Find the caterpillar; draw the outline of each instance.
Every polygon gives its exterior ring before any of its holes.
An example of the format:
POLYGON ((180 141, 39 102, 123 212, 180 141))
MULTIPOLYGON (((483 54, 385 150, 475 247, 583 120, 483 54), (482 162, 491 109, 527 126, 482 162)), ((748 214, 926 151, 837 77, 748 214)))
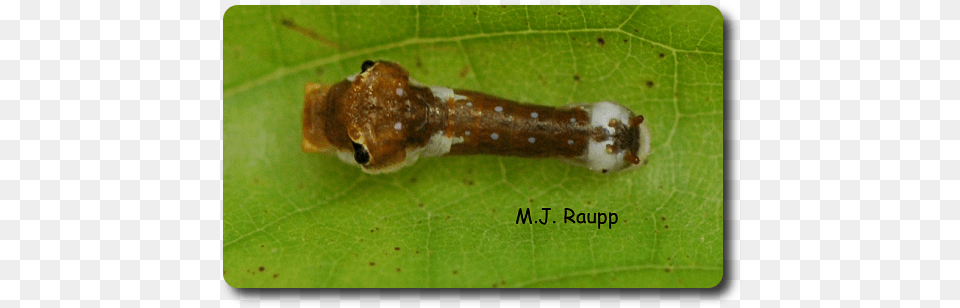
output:
POLYGON ((365 172, 374 174, 392 172, 413 164, 421 157, 449 155, 499 155, 538 158, 556 158, 603 174, 631 169, 640 165, 650 152, 650 134, 642 115, 635 115, 630 109, 611 101, 555 107, 521 103, 478 92, 424 85, 410 78, 407 70, 394 62, 369 60, 362 63, 360 73, 332 85, 306 83, 302 131, 302 151, 336 155, 340 160, 359 167, 365 172))

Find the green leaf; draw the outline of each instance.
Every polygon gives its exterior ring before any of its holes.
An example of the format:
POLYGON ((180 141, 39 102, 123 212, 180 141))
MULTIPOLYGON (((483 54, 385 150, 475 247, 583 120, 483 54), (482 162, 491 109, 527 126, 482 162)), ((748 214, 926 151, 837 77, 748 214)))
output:
POLYGON ((224 15, 224 117, 223 264, 225 281, 236 287, 713 287, 723 276, 723 16, 711 6, 480 6, 335 6, 235 6, 224 15), (426 158, 394 174, 369 175, 332 157, 300 151, 303 85, 309 82, 333 83, 358 72, 363 59, 387 59, 405 65, 412 77, 426 84, 474 90, 523 102, 556 105, 614 100, 645 116, 653 137, 653 149, 646 167, 620 174, 602 175, 557 161, 488 156, 426 158), (618 223, 610 226, 562 223, 564 207, 580 212, 618 213, 618 223), (518 209, 530 208, 535 218, 542 217, 542 207, 549 207, 556 224, 516 224, 518 209))

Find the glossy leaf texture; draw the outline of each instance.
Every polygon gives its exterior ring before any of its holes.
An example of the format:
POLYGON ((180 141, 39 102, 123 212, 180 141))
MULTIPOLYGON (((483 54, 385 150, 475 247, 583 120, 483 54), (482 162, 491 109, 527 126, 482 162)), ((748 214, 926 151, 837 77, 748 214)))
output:
POLYGON ((723 28, 721 12, 711 6, 372 6, 234 6, 226 12, 223 25, 223 140, 223 276, 233 287, 406 287, 477 288, 498 287, 714 287, 723 276, 723 28), (556 106, 614 100, 645 116, 653 137, 653 151, 643 169, 605 176, 557 161, 488 156, 426 158, 394 174, 369 175, 332 157, 300 151, 303 87, 306 82, 334 83, 358 72, 364 59, 392 60, 408 68, 412 77, 425 84, 473 90, 524 102, 556 106), (587 213, 617 213, 619 222, 611 227, 563 222, 564 208, 587 213), (547 225, 516 224, 518 209, 531 209, 532 218, 541 218, 545 207, 552 208, 547 225))

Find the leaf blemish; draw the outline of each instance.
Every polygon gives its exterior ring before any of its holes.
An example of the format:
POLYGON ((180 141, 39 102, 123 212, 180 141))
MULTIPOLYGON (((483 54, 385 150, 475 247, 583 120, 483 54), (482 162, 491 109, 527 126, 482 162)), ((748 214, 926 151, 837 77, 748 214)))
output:
POLYGON ((459 77, 461 78, 465 78, 466 77, 468 72, 469 72, 469 68, 468 66, 464 66, 459 73, 459 77))
POLYGON ((278 274, 273 274, 273 278, 277 278, 278 276, 278 274))
POLYGON ((265 270, 265 267, 261 266, 260 268, 259 266, 259 271, 262 272, 265 270))
POLYGON ((600 46, 604 46, 605 44, 605 40, 601 37, 602 38, 597 38, 597 42, 600 46))
POLYGON ((574 81, 580 81, 580 76, 578 75, 574 75, 573 77, 574 81))
POLYGON ((664 58, 665 55, 663 53, 659 53, 659 57, 662 58, 664 58))
POLYGON ((331 41, 319 35, 311 29, 298 25, 292 21, 288 19, 281 20, 282 25, 287 28, 297 32, 309 38, 323 43, 332 47, 337 47, 337 45, 331 41))
POLYGON ((370 262, 369 265, 371 266, 375 266, 375 262, 370 262))
POLYGON ((458 274, 458 272, 459 271, 455 270, 452 272, 454 275, 458 274))
POLYGON ((647 81, 646 84, 648 88, 653 88, 654 86, 654 82, 652 81, 647 81))

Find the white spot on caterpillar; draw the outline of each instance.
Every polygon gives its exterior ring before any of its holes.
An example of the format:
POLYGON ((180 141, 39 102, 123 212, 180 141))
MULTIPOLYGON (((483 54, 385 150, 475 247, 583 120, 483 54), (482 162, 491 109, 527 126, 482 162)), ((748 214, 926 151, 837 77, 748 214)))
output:
POLYGON ((533 137, 529 137, 531 138, 528 138, 529 143, 535 143, 536 139, 533 137))
POLYGON ((403 96, 404 94, 404 93, 403 89, 399 88, 396 89, 396 94, 399 96, 403 96))
MULTIPOLYGON (((623 159, 627 151, 622 151, 611 153, 613 151, 608 151, 608 145, 613 145, 613 140, 609 137, 607 140, 599 141, 590 140, 585 154, 583 158, 584 165, 592 170, 600 172, 606 171, 615 172, 635 165, 623 159)), ((581 107, 587 111, 590 116, 590 126, 601 127, 610 135, 615 134, 615 129, 609 126, 610 120, 617 120, 623 123, 629 123, 629 119, 632 113, 629 109, 619 104, 610 102, 599 102, 581 107)))
POLYGON ((473 102, 468 102, 467 101, 466 106, 471 107, 473 106, 472 103, 473 102))
POLYGON ((536 112, 532 112, 531 115, 532 118, 537 119, 538 117, 538 113, 536 112))
POLYGON ((466 100, 467 97, 460 95, 455 94, 453 90, 449 88, 443 87, 429 87, 434 96, 440 99, 445 101, 452 98, 454 101, 459 100, 466 100))
POLYGON ((491 137, 493 140, 497 140, 499 136, 497 133, 493 133, 492 132, 491 137))
POLYGON ((576 119, 575 118, 571 118, 570 121, 571 123, 575 123, 576 121, 576 119))
POLYGON ((471 132, 469 131, 465 131, 465 136, 470 136, 471 132))
POLYGON ((574 141, 572 140, 568 140, 568 144, 571 145, 575 144, 574 143, 574 141))
POLYGON ((397 122, 394 126, 395 130, 401 130, 402 126, 401 122, 397 122))
POLYGON ((500 112, 504 111, 502 110, 504 109, 500 106, 496 106, 495 109, 495 111, 500 112))

